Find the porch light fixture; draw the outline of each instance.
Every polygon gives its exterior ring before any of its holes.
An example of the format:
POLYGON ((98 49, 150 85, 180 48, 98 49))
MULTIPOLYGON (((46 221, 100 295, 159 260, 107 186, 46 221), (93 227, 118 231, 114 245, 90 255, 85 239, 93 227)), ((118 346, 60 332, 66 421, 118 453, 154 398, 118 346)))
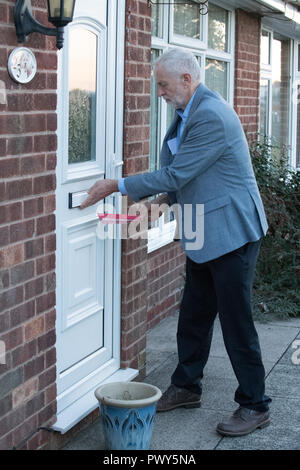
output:
POLYGON ((205 15, 208 13, 208 0, 201 1, 199 0, 188 0, 181 2, 176 2, 176 0, 173 2, 171 1, 167 2, 162 2, 154 0, 148 0, 148 8, 152 5, 179 5, 183 5, 194 4, 199 5, 199 10, 200 14, 205 15))
POLYGON ((56 36, 56 47, 60 50, 63 46, 63 37, 64 27, 73 20, 74 9, 76 0, 47 0, 48 6, 48 19, 55 27, 55 29, 46 27, 38 22, 32 15, 32 11, 31 0, 16 0, 14 11, 14 19, 17 37, 19 43, 23 43, 26 39, 28 35, 34 32, 37 32, 44 35, 56 36))

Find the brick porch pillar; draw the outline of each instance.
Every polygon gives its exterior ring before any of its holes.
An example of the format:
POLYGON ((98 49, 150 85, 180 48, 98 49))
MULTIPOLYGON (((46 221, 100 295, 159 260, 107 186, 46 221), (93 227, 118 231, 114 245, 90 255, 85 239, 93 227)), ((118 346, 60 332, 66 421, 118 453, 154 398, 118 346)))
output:
POLYGON ((259 103, 260 81, 260 51, 261 19, 257 16, 246 12, 240 9, 236 9, 236 40, 235 63, 235 88, 234 107, 240 118, 247 137, 248 141, 255 140, 257 137, 259 122, 259 103))
MULTIPOLYGON (((126 5, 125 80, 124 133, 124 176, 147 172, 149 163, 150 113, 151 38, 151 10, 148 6, 147 0, 127 0, 126 5)), ((147 305, 147 240, 142 239, 138 240, 123 240, 122 245, 122 311, 121 366, 140 369, 140 379, 145 375, 146 353, 147 305)))
MULTIPOLYGON (((48 438, 47 432, 39 430, 55 421, 56 408, 55 293, 55 197, 56 179, 55 175, 57 142, 56 137, 56 93, 57 81, 56 77, 57 59, 55 39, 44 36, 33 34, 26 45, 35 53, 38 68, 36 76, 30 83, 23 85, 15 83, 8 75, 7 66, 9 53, 18 46, 13 18, 14 2, 0 0, 0 89, 1 93, 0 108, 0 172, 1 176, 0 191, 0 340, 4 342, 6 349, 5 364, 0 364, 0 449, 34 449, 43 448, 48 438)), ((47 24, 47 13, 46 2, 33 1, 34 15, 42 24, 47 24)))

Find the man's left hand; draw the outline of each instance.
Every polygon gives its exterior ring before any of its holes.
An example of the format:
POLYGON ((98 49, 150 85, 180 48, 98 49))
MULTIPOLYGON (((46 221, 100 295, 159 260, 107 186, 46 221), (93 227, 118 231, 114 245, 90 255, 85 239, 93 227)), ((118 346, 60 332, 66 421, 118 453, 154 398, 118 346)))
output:
POLYGON ((104 179, 105 180, 100 180, 95 183, 88 191, 88 197, 84 200, 80 206, 80 209, 84 209, 96 203, 101 200, 105 199, 108 196, 114 192, 119 192, 118 185, 118 180, 104 179))

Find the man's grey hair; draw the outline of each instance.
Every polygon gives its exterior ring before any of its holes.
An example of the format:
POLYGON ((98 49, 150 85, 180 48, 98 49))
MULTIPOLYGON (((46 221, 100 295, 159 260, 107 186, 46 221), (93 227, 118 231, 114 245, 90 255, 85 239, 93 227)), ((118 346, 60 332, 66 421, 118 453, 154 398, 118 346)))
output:
POLYGON ((154 68, 161 66, 165 68, 165 70, 178 76, 188 72, 191 76, 193 81, 194 82, 200 83, 201 73, 200 66, 196 58, 192 52, 183 49, 175 48, 169 48, 156 60, 154 64, 154 68))

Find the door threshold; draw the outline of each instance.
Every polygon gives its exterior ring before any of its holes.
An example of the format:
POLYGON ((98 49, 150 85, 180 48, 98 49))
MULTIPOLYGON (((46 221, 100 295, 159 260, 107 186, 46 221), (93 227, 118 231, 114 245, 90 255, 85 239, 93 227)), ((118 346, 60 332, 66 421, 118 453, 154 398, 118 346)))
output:
MULTIPOLYGON (((57 416, 57 421, 50 427, 54 430, 64 434, 84 418, 97 408, 99 403, 94 394, 94 388, 88 392, 62 411, 57 416)), ((106 383, 115 382, 128 382, 134 379, 140 373, 137 369, 126 368, 128 369, 119 369, 113 374, 98 385, 99 386, 106 383)))

